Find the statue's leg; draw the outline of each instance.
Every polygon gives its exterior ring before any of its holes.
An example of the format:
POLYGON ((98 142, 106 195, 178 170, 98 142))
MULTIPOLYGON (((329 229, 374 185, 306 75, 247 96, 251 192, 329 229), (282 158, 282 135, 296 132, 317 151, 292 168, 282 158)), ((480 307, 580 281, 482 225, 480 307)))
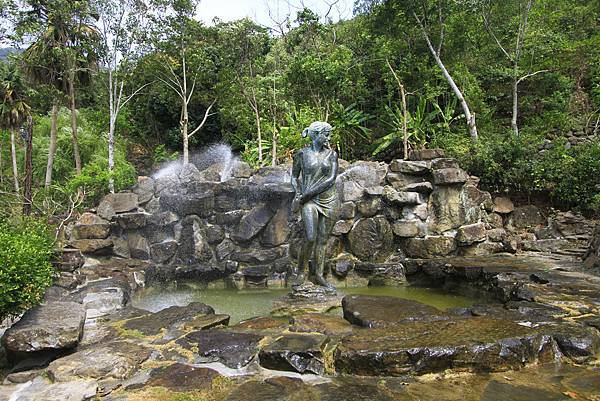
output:
POLYGON ((332 284, 327 281, 324 277, 325 258, 328 240, 333 227, 333 220, 322 215, 319 215, 317 234, 316 255, 316 268, 315 283, 330 288, 334 288, 332 284))
POLYGON ((305 236, 303 245, 300 252, 297 268, 292 272, 293 278, 293 285, 299 285, 303 283, 308 270, 308 266, 309 260, 313 257, 316 243, 318 227, 318 210, 314 204, 308 203, 303 206, 302 211, 302 220, 304 227, 305 236))

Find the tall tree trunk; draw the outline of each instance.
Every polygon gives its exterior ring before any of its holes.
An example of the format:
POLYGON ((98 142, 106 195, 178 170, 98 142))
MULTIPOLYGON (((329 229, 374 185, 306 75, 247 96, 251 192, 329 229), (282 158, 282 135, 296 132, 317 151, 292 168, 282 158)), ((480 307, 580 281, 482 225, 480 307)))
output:
POLYGON ((413 15, 419 24, 429 49, 436 62, 450 86, 460 102, 467 121, 469 132, 474 143, 478 140, 478 134, 475 121, 475 115, 471 113, 467 103, 462 93, 446 68, 433 46, 422 22, 414 12, 413 15))
POLYGON ((403 119, 402 126, 403 137, 404 155, 404 160, 408 160, 408 139, 407 122, 408 114, 406 96, 406 92, 404 86, 388 60, 386 60, 387 64, 395 79, 398 85, 400 92, 402 104, 403 119))
MULTIPOLYGON (((518 86, 519 82, 518 77, 515 76, 513 81, 512 94, 513 102, 512 106, 512 110, 511 127, 513 131, 515 136, 519 136, 519 129, 517 124, 518 110, 518 86)), ((515 65, 515 71, 516 69, 516 63, 515 65)))
POLYGON ((31 214, 32 198, 32 147, 33 125, 32 118, 29 114, 28 118, 27 116, 26 131, 25 164, 24 194, 23 205, 23 214, 27 216, 31 214))
POLYGON ((108 159, 109 181, 109 190, 111 193, 115 193, 114 176, 113 178, 114 168, 114 147, 115 141, 114 134, 115 132, 116 116, 111 115, 110 118, 109 128, 108 145, 108 159))
POLYGON ((257 128, 258 142, 258 152, 259 164, 262 164, 263 159, 262 146, 262 136, 261 129, 260 116, 255 94, 253 90, 252 97, 252 107, 254 111, 257 128))
POLYGON ((75 92, 74 87, 75 73, 73 69, 70 73, 68 85, 69 87, 70 104, 71 114, 71 126, 72 134, 73 150, 76 170, 77 174, 81 174, 82 168, 77 136, 77 119, 75 99, 75 92))
POLYGON ((52 182, 52 175, 53 165, 57 144, 57 122, 58 116, 59 106, 57 101, 55 101, 52 108, 51 117, 51 123, 50 140, 49 149, 45 179, 45 189, 49 188, 52 182))
POLYGON ((17 164, 16 155, 15 136, 14 129, 11 129, 10 133, 11 149, 11 153, 13 173, 14 185, 15 190, 16 194, 19 194, 20 190, 18 178, 18 171, 17 164))
POLYGON ((182 117, 180 122, 182 135, 183 147, 183 164, 189 164, 189 148, 188 125, 188 116, 187 105, 184 100, 182 104, 182 117))
POLYGON ((275 126, 273 128, 272 147, 272 166, 276 166, 277 164, 277 142, 278 138, 277 133, 275 126))
POLYGON ((523 11, 519 25, 519 31, 518 31, 513 62, 513 86, 512 88, 513 102, 511 124, 515 136, 519 136, 519 131, 517 122, 518 114, 518 86, 521 80, 519 77, 519 63, 524 43, 527 28, 528 16, 534 1, 535 0, 529 0, 523 11))

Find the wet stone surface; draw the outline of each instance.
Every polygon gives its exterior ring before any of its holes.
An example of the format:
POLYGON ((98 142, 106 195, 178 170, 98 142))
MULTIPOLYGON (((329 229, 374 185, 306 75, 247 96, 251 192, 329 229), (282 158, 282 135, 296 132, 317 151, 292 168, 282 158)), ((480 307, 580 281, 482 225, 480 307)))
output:
POLYGON ((198 362, 211 362, 218 361, 231 368, 239 368, 245 366, 250 363, 258 352, 258 345, 263 336, 250 333, 242 333, 220 330, 210 330, 206 331, 197 331, 189 333, 175 342, 186 349, 194 351, 197 355, 198 362))
POLYGON ((150 378, 144 385, 148 387, 163 387, 176 392, 196 391, 202 389, 210 389, 215 378, 220 377, 219 373, 211 369, 194 366, 178 363, 169 366, 155 369, 150 374, 150 378))
POLYGON ((260 363, 263 367, 274 370, 295 371, 301 373, 306 373, 323 374, 325 370, 324 359, 324 349, 329 341, 328 336, 317 334, 287 334, 282 336, 262 349, 259 355, 260 363))
POLYGON ((336 372, 359 375, 398 375, 412 373, 424 373, 440 371, 451 368, 477 371, 498 369, 519 368, 525 363, 553 357, 550 337, 538 334, 535 330, 505 320, 482 317, 455 318, 451 320, 430 322, 412 322, 385 328, 372 329, 355 332, 342 340, 335 353, 336 372))
POLYGON ((443 320, 450 318, 443 312, 433 307, 417 302, 394 297, 379 296, 349 295, 343 298, 342 303, 344 318, 353 324, 364 327, 383 327, 413 321, 428 320, 426 321, 443 320))
POLYGON ((149 314, 145 316, 127 321, 122 327, 128 330, 136 330, 145 335, 155 335, 160 333, 162 329, 168 329, 183 325, 184 323, 193 319, 198 315, 213 314, 215 310, 206 304, 195 302, 183 307, 173 306, 162 310, 153 314, 149 314))

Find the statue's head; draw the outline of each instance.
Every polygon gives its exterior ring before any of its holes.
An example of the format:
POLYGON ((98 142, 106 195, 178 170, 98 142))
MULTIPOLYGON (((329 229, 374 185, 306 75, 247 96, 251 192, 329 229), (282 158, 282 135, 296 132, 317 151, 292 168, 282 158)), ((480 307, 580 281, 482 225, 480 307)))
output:
POLYGON ((331 133, 333 128, 330 124, 326 122, 316 121, 311 124, 308 128, 304 129, 302 133, 302 137, 310 136, 313 143, 318 143, 323 146, 328 146, 331 133))

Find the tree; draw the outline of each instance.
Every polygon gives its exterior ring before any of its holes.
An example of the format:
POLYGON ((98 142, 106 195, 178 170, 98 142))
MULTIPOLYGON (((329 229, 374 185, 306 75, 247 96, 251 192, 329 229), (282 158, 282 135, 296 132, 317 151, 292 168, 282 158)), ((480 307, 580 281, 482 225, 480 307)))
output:
MULTIPOLYGON (((18 17, 17 33, 24 37, 33 35, 34 41, 24 53, 27 75, 35 82, 58 86, 60 90, 68 96, 71 113, 71 125, 73 150, 76 172, 80 175, 82 166, 77 137, 76 87, 78 83, 82 85, 89 84, 91 77, 91 72, 96 69, 97 63, 96 49, 98 42, 98 33, 92 25, 94 18, 89 2, 85 0, 25 0, 26 6, 18 17)), ((49 159, 53 158, 55 148, 51 147, 49 154, 49 159)), ((53 109, 53 116, 57 115, 58 105, 53 109)), ((47 182, 51 181, 51 171, 47 176, 47 182)), ((48 160, 48 166, 51 170, 52 161, 48 160)))
MULTIPOLYGON (((148 85, 148 83, 142 85, 126 94, 125 85, 131 75, 137 46, 139 45, 142 38, 142 33, 146 26, 146 16, 148 9, 145 3, 135 0, 101 0, 93 4, 99 16, 98 24, 101 37, 101 44, 100 59, 107 81, 109 117, 108 148, 108 163, 109 175, 114 173, 114 156, 115 132, 118 115, 124 106, 136 95, 148 85)), ((109 191, 114 194, 114 177, 109 178, 109 191)))
POLYGON ((263 78, 265 71, 265 58, 270 46, 270 42, 267 30, 247 19, 231 23, 219 25, 220 35, 223 41, 222 57, 227 69, 222 75, 232 76, 237 88, 237 92, 241 94, 252 111, 256 128, 259 164, 263 163, 263 138, 262 117, 263 109, 267 109, 267 105, 263 103, 265 93, 269 85, 263 78))
POLYGON ((521 75, 520 63, 524 49, 524 45, 527 32, 529 15, 535 0, 519 1, 518 8, 518 27, 514 42, 514 49, 510 54, 495 33, 491 20, 492 7, 492 3, 488 0, 482 14, 484 25, 487 31, 504 55, 512 64, 512 108, 511 127, 515 135, 519 135, 518 121, 518 87, 521 82, 528 78, 547 71, 546 69, 531 72, 521 75))
POLYGON ((197 5, 196 0, 183 0, 169 3, 170 13, 164 14, 158 22, 161 28, 154 34, 154 45, 158 55, 153 59, 156 63, 156 79, 176 94, 180 102, 180 116, 179 120, 180 130, 183 147, 183 164, 189 163, 189 144, 190 138, 201 130, 206 123, 217 100, 215 98, 206 108, 202 121, 192 128, 190 126, 190 116, 189 107, 196 90, 210 74, 213 66, 212 56, 201 47, 206 43, 201 43, 202 33, 200 24, 189 16, 194 15, 197 5))
MULTIPOLYGON (((428 30, 427 23, 428 15, 418 16, 416 12, 413 9, 412 14, 419 26, 428 48, 435 61, 460 103, 464 113, 471 138, 474 142, 478 140, 478 134, 475 120, 475 116, 471 111, 465 97, 441 59, 441 53, 444 40, 444 21, 442 16, 446 11, 442 10, 442 0, 437 5, 439 16, 439 39, 436 49, 432 44, 428 30)), ((427 7, 423 7, 426 11, 427 14, 427 7)))
POLYGON ((20 194, 17 164, 15 140, 15 133, 22 125, 30 114, 30 107, 26 102, 26 88, 21 76, 15 64, 11 63, 4 69, 0 86, 0 95, 2 102, 0 109, 0 128, 10 131, 11 153, 15 193, 20 194))

